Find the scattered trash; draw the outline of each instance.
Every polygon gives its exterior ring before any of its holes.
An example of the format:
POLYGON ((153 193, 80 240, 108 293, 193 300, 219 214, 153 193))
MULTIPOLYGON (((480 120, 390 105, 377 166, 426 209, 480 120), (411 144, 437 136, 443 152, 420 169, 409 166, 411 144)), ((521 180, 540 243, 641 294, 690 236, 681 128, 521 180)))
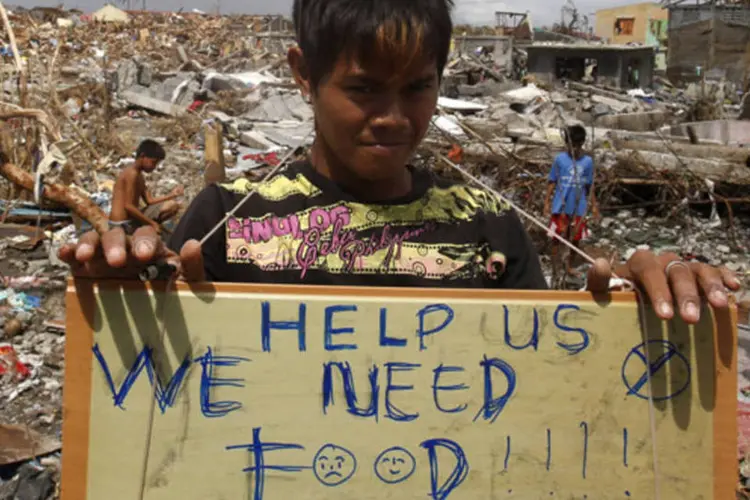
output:
POLYGON ((26 426, 11 425, 0 423, 0 456, 0 467, 23 462, 56 452, 61 449, 61 443, 55 439, 46 438, 26 426))
POLYGON ((8 344, 0 344, 0 375, 10 375, 14 378, 22 379, 31 375, 30 369, 23 364, 18 358, 13 346, 8 344))

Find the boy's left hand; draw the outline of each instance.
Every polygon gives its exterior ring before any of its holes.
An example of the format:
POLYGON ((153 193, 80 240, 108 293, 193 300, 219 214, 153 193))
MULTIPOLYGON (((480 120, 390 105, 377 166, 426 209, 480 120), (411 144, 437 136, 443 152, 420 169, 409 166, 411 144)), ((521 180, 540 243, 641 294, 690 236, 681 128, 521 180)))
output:
MULTIPOLYGON (((642 291, 646 293, 658 317, 665 320, 673 319, 674 313, 674 305, 677 305, 681 317, 688 325, 699 322, 702 297, 707 298, 710 304, 717 309, 726 309, 729 304, 727 290, 738 291, 741 285, 735 274, 725 268, 719 268, 696 262, 683 262, 674 252, 657 255, 649 251, 637 251, 625 264, 614 269, 618 277, 629 280, 642 291)), ((606 293, 609 289, 609 283, 613 270, 606 260, 598 259, 588 273, 587 290, 596 293, 606 293)))

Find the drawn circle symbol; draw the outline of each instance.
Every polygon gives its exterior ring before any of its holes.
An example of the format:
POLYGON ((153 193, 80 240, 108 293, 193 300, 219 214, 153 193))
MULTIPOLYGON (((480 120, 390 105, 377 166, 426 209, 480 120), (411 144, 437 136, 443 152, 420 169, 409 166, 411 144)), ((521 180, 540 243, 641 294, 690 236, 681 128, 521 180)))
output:
POLYGON ((413 455, 407 450, 401 447, 390 447, 379 454, 374 463, 374 469, 375 473, 380 480, 388 484, 397 484, 405 481, 412 476, 416 469, 416 461, 413 455))
POLYGON ((427 269, 425 265, 421 262, 418 261, 413 263, 412 268, 412 269, 416 276, 420 277, 424 277, 427 273, 427 269))
POLYGON ((237 248, 236 254, 235 254, 237 258, 244 259, 248 258, 250 251, 249 247, 245 246, 243 246, 238 249, 237 248))
POLYGON ((369 222, 375 222, 377 221, 379 217, 376 211, 375 210, 371 210, 367 212, 366 217, 369 222))
MULTIPOLYGON (((621 375, 623 382, 628 390, 627 396, 633 395, 644 400, 649 400, 648 372, 651 371, 651 378, 662 378, 668 369, 671 380, 664 383, 663 388, 660 394, 655 393, 652 397, 654 401, 664 401, 669 400, 679 395, 689 387, 691 380, 690 361, 682 354, 674 343, 661 340, 650 340, 648 344, 648 349, 652 362, 647 361, 646 343, 639 344, 630 351, 623 362, 621 375)), ((658 384, 654 389, 659 390, 658 384)))
POLYGON ((357 462, 355 456, 348 450, 342 447, 329 443, 320 448, 313 460, 313 470, 316 477, 320 483, 326 486, 333 487, 338 486, 348 481, 355 473, 357 466, 357 462))

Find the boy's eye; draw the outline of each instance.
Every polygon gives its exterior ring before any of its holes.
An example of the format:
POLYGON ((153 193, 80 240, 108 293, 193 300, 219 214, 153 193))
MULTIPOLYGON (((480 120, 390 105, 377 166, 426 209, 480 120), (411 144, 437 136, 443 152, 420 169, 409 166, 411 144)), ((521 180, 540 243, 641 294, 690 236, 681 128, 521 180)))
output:
POLYGON ((430 81, 423 81, 419 82, 416 82, 412 84, 408 87, 409 92, 419 92, 430 89, 432 86, 432 82, 430 81))
POLYGON ((349 87, 350 91, 362 94, 369 94, 374 93, 375 90, 373 86, 367 85, 353 85, 349 87))

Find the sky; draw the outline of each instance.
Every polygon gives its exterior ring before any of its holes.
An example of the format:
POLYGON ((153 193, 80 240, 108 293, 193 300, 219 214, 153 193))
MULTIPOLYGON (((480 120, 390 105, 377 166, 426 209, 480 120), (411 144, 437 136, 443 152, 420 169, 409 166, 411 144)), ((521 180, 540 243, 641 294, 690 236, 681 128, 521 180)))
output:
MULTIPOLYGON (((454 18, 457 23, 484 24, 494 24, 494 12, 501 10, 522 12, 529 11, 535 26, 547 25, 559 21, 561 8, 565 0, 455 0, 456 6, 454 18)), ((238 12, 264 14, 290 14, 292 0, 145 0, 147 8, 162 10, 177 10, 182 7, 188 11, 194 8, 214 12, 218 1, 222 13, 238 12)), ((7 0, 6 4, 23 6, 28 8, 36 6, 56 6, 62 4, 67 8, 77 8, 87 12, 95 10, 104 5, 104 0, 7 0)), ((593 13, 596 9, 613 6, 613 0, 580 0, 575 2, 581 14, 586 15, 593 13)), ((130 0, 133 9, 140 8, 144 0, 130 0)))

